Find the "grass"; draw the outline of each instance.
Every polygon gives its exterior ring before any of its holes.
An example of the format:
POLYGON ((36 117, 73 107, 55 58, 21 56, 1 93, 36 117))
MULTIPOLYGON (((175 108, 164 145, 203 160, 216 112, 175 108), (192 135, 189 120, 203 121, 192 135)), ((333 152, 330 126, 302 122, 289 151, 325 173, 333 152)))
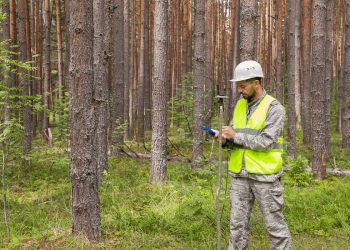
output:
MULTIPOLYGON (((71 219, 70 200, 71 188, 69 178, 69 161, 67 152, 62 148, 56 146, 52 148, 43 147, 35 149, 32 168, 26 174, 13 160, 7 168, 7 193, 11 238, 10 242, 6 242, 6 230, 3 220, 0 221, 0 249, 102 249, 215 249, 216 239, 215 216, 215 200, 214 191, 217 183, 215 166, 203 160, 204 168, 195 172, 191 171, 189 163, 174 161, 169 162, 168 167, 169 182, 162 186, 148 184, 150 162, 146 159, 134 159, 126 157, 110 157, 109 168, 104 177, 104 181, 100 191, 102 228, 102 238, 100 243, 92 244, 81 238, 71 236, 71 219)), ((303 175, 302 168, 297 168, 299 172, 288 171, 283 178, 285 193, 285 204, 284 213, 292 233, 295 249, 350 249, 350 177, 328 176, 325 180, 308 182, 307 176, 303 175)), ((259 208, 255 205, 250 223, 251 228, 250 249, 269 249, 268 241, 259 208)), ((229 179, 226 175, 223 179, 222 204, 222 225, 223 245, 227 246, 229 231, 229 179)), ((348 152, 337 148, 340 166, 350 168, 345 164, 350 158, 348 152), (344 152, 340 158, 340 151, 344 152)), ((288 161, 290 167, 308 163, 301 161, 288 161)), ((211 145, 207 145, 207 152, 211 145)))

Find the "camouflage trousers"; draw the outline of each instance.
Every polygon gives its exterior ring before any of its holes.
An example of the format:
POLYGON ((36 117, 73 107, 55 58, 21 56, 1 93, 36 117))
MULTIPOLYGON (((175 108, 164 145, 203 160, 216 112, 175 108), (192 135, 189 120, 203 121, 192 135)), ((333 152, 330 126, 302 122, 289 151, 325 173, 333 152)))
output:
POLYGON ((229 250, 244 249, 248 249, 249 225, 249 220, 255 199, 258 201, 264 220, 265 225, 268 233, 270 244, 270 249, 279 249, 287 250, 292 249, 292 242, 290 233, 286 222, 282 212, 283 202, 283 188, 278 180, 271 183, 258 181, 246 178, 240 178, 232 177, 230 190, 231 206, 230 229, 230 235, 229 250))

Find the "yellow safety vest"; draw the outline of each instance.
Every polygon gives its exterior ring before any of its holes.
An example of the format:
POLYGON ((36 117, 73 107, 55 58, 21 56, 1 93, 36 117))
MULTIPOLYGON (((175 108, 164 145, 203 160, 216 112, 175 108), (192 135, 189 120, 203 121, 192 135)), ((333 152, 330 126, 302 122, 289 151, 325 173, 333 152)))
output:
MULTIPOLYGON (((229 172, 238 173, 241 171, 243 159, 245 162, 245 166, 248 173, 259 174, 271 174, 276 173, 281 170, 282 164, 283 142, 283 137, 281 135, 273 146, 272 149, 264 150, 254 150, 246 148, 234 147, 231 153, 229 168, 229 172)), ((247 101, 243 98, 238 101, 234 111, 233 124, 233 129, 238 133, 244 133, 250 136, 255 136, 259 135, 261 130, 263 129, 269 107, 274 98, 267 94, 261 101, 255 111, 247 121, 246 116, 247 101)))

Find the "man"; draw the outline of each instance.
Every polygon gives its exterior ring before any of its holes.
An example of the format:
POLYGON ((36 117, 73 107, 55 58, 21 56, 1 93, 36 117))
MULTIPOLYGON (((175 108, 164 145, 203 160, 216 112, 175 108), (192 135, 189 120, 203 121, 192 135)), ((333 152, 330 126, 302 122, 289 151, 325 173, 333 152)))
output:
POLYGON ((223 126, 222 131, 224 146, 229 146, 224 138, 232 138, 233 142, 229 166, 229 172, 231 176, 231 187, 230 191, 231 203, 230 236, 229 249, 248 249, 249 220, 255 198, 258 201, 268 233, 271 249, 292 249, 291 235, 282 212, 283 200, 283 188, 279 182, 282 171, 282 163, 283 141, 282 133, 285 114, 283 106, 275 99, 266 93, 261 84, 263 73, 260 63, 254 61, 244 61, 235 67, 234 77, 231 81, 236 83, 237 88, 241 96, 235 108, 232 122, 232 126, 223 126))

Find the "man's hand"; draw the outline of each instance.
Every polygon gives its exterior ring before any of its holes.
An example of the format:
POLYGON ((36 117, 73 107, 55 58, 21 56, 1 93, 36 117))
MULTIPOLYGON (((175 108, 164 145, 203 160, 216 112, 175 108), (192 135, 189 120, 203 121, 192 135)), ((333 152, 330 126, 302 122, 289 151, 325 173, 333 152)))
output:
POLYGON ((233 127, 227 126, 223 126, 222 129, 222 136, 225 138, 230 139, 234 139, 236 133, 235 132, 232 128, 233 127))

